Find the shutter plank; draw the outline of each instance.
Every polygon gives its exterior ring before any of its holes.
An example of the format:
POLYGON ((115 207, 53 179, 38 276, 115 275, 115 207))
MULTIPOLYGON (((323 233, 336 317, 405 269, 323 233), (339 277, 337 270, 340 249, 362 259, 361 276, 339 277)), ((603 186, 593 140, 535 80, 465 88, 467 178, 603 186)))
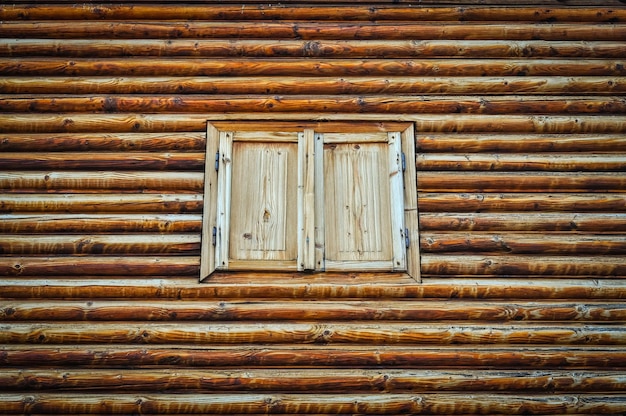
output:
MULTIPOLYGON (((383 133, 385 143, 332 143, 324 146, 324 177, 326 236, 326 269, 339 269, 350 267, 373 269, 379 268, 388 269, 392 268, 391 208, 388 182, 387 134, 383 133)), ((335 141, 332 134, 324 134, 324 140, 335 141)))
POLYGON ((259 142, 255 143, 234 141, 233 148, 230 217, 229 250, 229 258, 233 260, 297 260, 297 237, 294 231, 297 225, 296 195, 297 161, 298 145, 294 143, 259 142))

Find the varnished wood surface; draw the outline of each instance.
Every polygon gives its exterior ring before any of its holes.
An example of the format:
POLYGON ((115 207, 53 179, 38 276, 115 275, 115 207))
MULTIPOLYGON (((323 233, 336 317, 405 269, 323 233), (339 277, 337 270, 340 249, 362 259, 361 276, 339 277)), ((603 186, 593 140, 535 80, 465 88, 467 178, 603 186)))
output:
MULTIPOLYGON (((212 4, 208 5, 192 4, 181 5, 161 4, 102 4, 86 5, 80 8, 73 8, 60 4, 44 4, 34 8, 19 4, 4 6, 0 11, 0 17, 4 20, 50 20, 61 19, 84 20, 118 19, 139 20, 149 19, 200 20, 204 19, 217 20, 286 20, 290 19, 313 20, 334 20, 338 17, 346 21, 378 21, 382 20, 407 21, 501 21, 560 22, 626 22, 626 11, 621 7, 599 6, 587 0, 581 2, 588 7, 574 8, 553 4, 548 8, 537 7, 532 1, 527 3, 535 7, 505 4, 496 1, 487 6, 478 5, 466 6, 462 0, 456 0, 462 5, 443 7, 413 7, 387 4, 383 2, 374 6, 352 4, 309 7, 305 4, 294 3, 286 7, 282 5, 251 5, 242 9, 240 5, 212 4)), ((621 2, 613 0, 611 6, 620 6, 621 2)))
POLYGON ((287 370, 276 369, 208 370, 190 370, 182 374, 166 369, 137 369, 100 370, 96 375, 92 369, 78 369, 66 368, 33 370, 9 369, 0 374, 0 381, 7 390, 16 391, 36 387, 36 391, 43 392, 64 389, 76 392, 87 390, 93 392, 113 389, 127 392, 154 389, 164 392, 182 392, 211 393, 236 391, 242 387, 251 392, 265 392, 269 391, 300 392, 314 391, 347 394, 357 392, 382 393, 405 393, 434 390, 445 392, 472 392, 479 388, 485 391, 496 392, 504 390, 515 390, 528 393, 543 392, 547 388, 556 393, 577 391, 602 393, 619 392, 624 389, 624 380, 620 371, 565 371, 481 370, 475 371, 417 370, 395 370, 309 369, 287 370))
POLYGON ((625 76, 626 7, 620 2, 524 0, 515 5, 496 1, 396 2, 337 4, 322 0, 307 3, 213 2, 178 4, 147 1, 76 4, 60 1, 42 3, 21 1, 0 5, 0 367, 0 414, 104 414, 109 413, 268 414, 622 414, 626 408, 626 309, 626 131, 625 76), (422 283, 402 273, 219 272, 201 284, 197 281, 203 216, 204 165, 213 166, 214 155, 204 155, 207 122, 245 129, 264 120, 317 129, 339 120, 343 133, 381 131, 390 122, 415 126, 417 188, 418 217, 411 244, 420 244, 422 283))
POLYGON ((151 301, 112 300, 90 301, 79 300, 67 301, 46 301, 42 300, 0 301, 0 319, 6 322, 39 321, 237 321, 255 322, 279 320, 284 321, 315 320, 358 321, 362 320, 419 322, 452 321, 514 322, 527 321, 607 322, 626 320, 626 305, 621 301, 574 303, 542 301, 531 302, 491 301, 487 303, 469 300, 445 301, 432 299, 421 301, 408 302, 400 300, 389 300, 383 303, 373 300, 280 301, 259 299, 220 301, 205 299, 170 301, 161 301, 157 306, 151 301))
POLYGON ((542 414, 579 413, 620 413, 626 404, 624 396, 586 395, 551 395, 538 398, 512 394, 507 396, 484 394, 471 395, 439 394, 403 394, 367 395, 348 394, 344 395, 329 394, 309 395, 284 394, 264 395, 260 394, 178 395, 156 393, 147 397, 130 394, 119 394, 114 398, 99 394, 66 394, 63 399, 47 394, 24 395, 20 394, 7 394, 0 396, 0 410, 7 414, 63 412, 69 410, 79 413, 103 412, 113 414, 146 413, 178 414, 185 413, 263 414, 331 413, 400 414, 412 413, 431 414, 467 413, 524 414, 527 408, 542 414))

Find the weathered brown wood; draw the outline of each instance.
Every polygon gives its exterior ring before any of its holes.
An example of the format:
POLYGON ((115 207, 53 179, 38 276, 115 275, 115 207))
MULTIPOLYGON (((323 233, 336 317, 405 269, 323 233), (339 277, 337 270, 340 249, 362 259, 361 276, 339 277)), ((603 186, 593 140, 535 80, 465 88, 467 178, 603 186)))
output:
POLYGON ((293 299, 350 298, 384 299, 421 298, 498 299, 562 299, 587 301, 591 300, 626 299, 626 287, 621 279, 595 279, 592 286, 586 279, 575 279, 516 277, 494 278, 488 277, 428 279, 418 285, 408 276, 401 274, 326 274, 320 275, 300 274, 218 273, 206 284, 199 285, 195 279, 157 276, 150 278, 124 275, 101 278, 92 275, 87 279, 67 279, 48 276, 34 276, 27 278, 3 278, 3 297, 21 299, 44 299, 53 298, 76 299, 87 298, 160 299, 283 298, 293 299))
POLYGON ((618 24, 607 25, 603 24, 519 24, 514 23, 504 24, 491 23, 485 24, 453 24, 427 23, 419 24, 403 22, 386 23, 300 22, 256 22, 252 25, 246 22, 213 22, 201 21, 183 22, 144 21, 138 22, 110 21, 60 21, 50 22, 1 22, 0 27, 0 36, 8 38, 22 38, 27 37, 77 39, 85 38, 120 39, 134 39, 140 32, 143 39, 214 38, 260 39, 266 38, 283 39, 395 39, 455 39, 460 40, 479 39, 532 40, 536 39, 551 40, 561 40, 614 41, 626 40, 626 26, 618 24))
MULTIPOLYGON (((245 84, 250 78, 234 77, 92 77, 88 78, 64 77, 35 78, 17 77, 0 78, 0 92, 8 94, 185 94, 333 94, 438 94, 471 95, 510 94, 521 93, 525 95, 540 94, 553 94, 572 95, 579 94, 612 95, 626 92, 626 78, 622 77, 526 77, 457 77, 452 84, 449 79, 444 77, 384 77, 355 77, 331 78, 310 77, 305 84, 300 77, 259 77, 254 84, 245 84)), ((517 97, 518 100, 525 101, 529 99, 517 97)))
MULTIPOLYGON (((594 212, 621 213, 626 211, 626 195, 619 193, 566 193, 562 194, 556 193, 510 193, 510 189, 504 193, 474 193, 469 192, 457 193, 419 193, 418 202, 421 213, 428 212, 509 212, 532 211, 537 213, 570 212, 577 213, 594 212)), ((618 215, 614 219, 621 221, 622 216, 618 215)), ((564 218, 575 219, 568 215, 563 215, 564 218)), ((514 221, 513 215, 509 217, 514 221)))
MULTIPOLYGON (((172 214, 134 213, 132 208, 125 210, 123 205, 117 209, 117 205, 110 205, 104 204, 92 208, 97 213, 79 214, 2 214, 0 221, 0 232, 17 234, 26 233, 48 233, 52 234, 69 233, 93 233, 172 232, 178 232, 183 233, 188 232, 197 233, 201 232, 201 223, 202 219, 200 214, 172 214), (101 214, 99 212, 123 212, 121 211, 132 213, 101 214)), ((76 207, 75 212, 90 212, 89 208, 82 206, 76 207)), ((167 212, 167 203, 161 207, 167 212)), ((160 212, 158 208, 149 212, 160 212)), ((141 207, 142 202, 138 202, 137 208, 141 207)), ((47 202, 43 201, 44 208, 47 202)), ((203 206, 200 200, 199 207, 203 206)), ((37 208, 32 210, 37 213, 37 208)))
MULTIPOLYGON (((55 114, 30 114, 26 113, 10 114, 0 114, 0 133, 61 133, 66 132, 89 133, 129 133, 133 132, 150 133, 164 133, 176 131, 205 131, 207 120, 275 120, 277 115, 265 112, 254 113, 212 113, 198 114, 194 113, 128 114, 83 114, 79 113, 55 114)), ((605 134, 626 133, 626 121, 621 115, 582 115, 576 116, 554 115, 493 115, 489 116, 465 114, 445 114, 433 115, 429 114, 409 115, 396 114, 393 119, 397 121, 414 122, 416 130, 423 133, 435 132, 442 133, 476 133, 480 132, 499 133, 532 133, 605 134)), ((355 117, 352 113, 281 113, 281 120, 348 120, 355 117)), ((389 121, 389 113, 363 113, 358 116, 360 121, 389 121)))
POLYGON ((184 275, 197 275, 199 266, 199 259, 195 256, 144 257, 140 256, 117 257, 111 256, 93 256, 89 257, 75 256, 65 257, 0 257, 0 276, 36 276, 40 275, 59 276, 82 276, 89 275, 93 276, 130 274, 138 276, 165 275, 179 276, 184 275))
POLYGON ((20 235, 0 234, 0 253, 10 256, 33 255, 47 255, 51 256, 58 255, 144 255, 148 254, 175 255, 198 255, 200 248, 200 234, 135 234, 129 235, 125 234, 89 235, 20 235))
MULTIPOLYGON (((498 21, 569 22, 626 22, 626 12, 623 8, 606 6, 578 8, 566 7, 560 4, 554 4, 549 7, 525 7, 521 5, 494 6, 474 5, 459 7, 410 7, 399 5, 380 4, 375 6, 357 4, 308 7, 297 5, 286 7, 276 4, 250 5, 243 9, 238 5, 214 4, 209 5, 189 4, 182 5, 154 4, 137 4, 133 5, 111 4, 85 5, 79 8, 73 8, 62 5, 42 4, 35 8, 17 4, 3 6, 0 10, 0 19, 5 20, 52 20, 61 19, 84 20, 119 19, 140 20, 243 20, 332 20, 341 15, 341 20, 352 21, 358 20, 369 21, 393 20, 398 21, 498 21)), ((621 2, 613 1, 613 5, 619 6, 621 2)))
MULTIPOLYGON (((0 213, 30 213, 39 212, 48 214, 55 213, 197 213, 202 211, 203 195, 184 193, 154 194, 101 194, 97 195, 91 194, 30 194, 4 194, 0 203, 0 213)), ((3 217, 0 221, 9 223, 17 217, 3 217)), ((34 222, 38 220, 33 217, 27 217, 34 222)), ((44 221, 46 216, 40 216, 39 220, 44 221)), ((80 217, 72 217, 78 221, 80 217)), ((56 218, 62 220, 61 215, 56 218)))
POLYGON ((393 41, 363 40, 359 41, 329 40, 302 41, 292 40, 230 40, 178 39, 164 40, 144 39, 140 44, 134 40, 68 39, 16 39, 10 38, 0 44, 0 56, 5 57, 38 56, 75 57, 172 56, 218 57, 288 57, 411 58, 421 57, 518 58, 527 56, 553 58, 613 58, 622 56, 623 43, 617 42, 525 41, 461 40, 393 41))
POLYGON ((247 394, 152 394, 148 397, 131 394, 118 394, 114 396, 102 394, 68 394, 60 396, 51 394, 6 394, 0 395, 0 411, 9 414, 36 413, 65 413, 69 410, 78 413, 103 412, 109 414, 159 413, 166 414, 194 413, 199 414, 213 413, 222 414, 281 414, 316 413, 339 414, 343 413, 400 414, 414 413, 425 414, 460 414, 465 413, 524 414, 530 411, 537 414, 580 413, 620 413, 626 405, 626 395, 552 395, 537 397, 517 395, 476 394, 472 395, 460 394, 346 394, 342 395, 332 394, 247 394))
POLYGON ((508 368, 537 370, 541 369, 605 369, 614 370, 626 368, 626 352, 623 347, 597 346, 588 345, 563 347, 537 346, 514 347, 473 345, 469 348, 446 346, 435 347, 424 345, 418 348, 397 346, 392 347, 381 345, 375 347, 358 345, 308 346, 248 346, 244 349, 235 349, 230 346, 204 346, 182 345, 172 348, 157 346, 151 348, 126 346, 50 346, 30 344, 28 350, 18 345, 3 345, 0 355, 0 363, 7 366, 30 367, 34 365, 57 366, 69 365, 91 368, 116 367, 142 368, 158 365, 176 366, 185 370, 189 367, 233 367, 244 368, 274 366, 314 366, 319 368, 340 367, 403 368, 447 368, 454 369, 508 368))
POLYGON ((167 58, 151 57, 149 61, 141 58, 126 57, 118 59, 113 58, 87 59, 38 58, 29 56, 21 58, 8 58, 0 57, 0 74, 11 76, 163 76, 175 77, 190 76, 368 76, 492 76, 496 77, 515 76, 597 76, 610 77, 626 75, 626 66, 622 60, 597 59, 584 61, 568 59, 508 59, 504 61, 497 59, 418 59, 414 60, 358 59, 317 59, 313 61, 289 58, 269 59, 224 58, 217 60, 211 60, 196 58, 167 58))
POLYGON ((626 151, 626 137, 615 135, 564 134, 518 135, 492 134, 472 135, 463 134, 423 135, 417 134, 417 149, 423 152, 456 153, 463 152, 467 153, 488 152, 522 152, 526 153, 545 152, 621 152, 626 151))
POLYGON ((96 133, 88 134, 16 134, 0 135, 0 150, 8 152, 25 152, 35 150, 42 152, 50 151, 59 152, 63 151, 68 152, 84 151, 89 152, 98 152, 103 151, 118 152, 122 151, 151 152, 167 151, 172 152, 195 152, 202 151, 205 147, 205 134, 196 132, 163 134, 155 133, 120 133, 100 134, 96 133))
MULTIPOLYGON (((420 217, 420 230, 425 231, 488 231, 497 232, 502 231, 547 232, 594 233, 626 233, 626 215, 617 213, 599 214, 575 213, 525 213, 521 212, 507 213, 473 213, 469 214, 445 212, 441 213, 422 213, 420 217)), ((578 236, 566 233, 559 236, 564 240, 578 236)), ((620 235, 613 238, 622 238, 620 235)))
POLYGON ((87 390, 91 393, 101 391, 130 392, 148 390, 163 392, 179 391, 204 393, 236 391, 240 389, 250 392, 266 392, 277 391, 286 392, 347 393, 361 392, 382 393, 407 393, 416 391, 473 392, 478 389, 493 392, 511 390, 522 392, 544 392, 547 387, 554 393, 581 392, 618 393, 624 389, 625 383, 621 373, 605 371, 595 372, 534 371, 505 370, 493 371, 390 370, 317 370, 299 369, 295 370, 273 369, 217 370, 207 371, 189 370, 182 373, 171 370, 86 370, 65 368, 56 370, 4 370, 0 377, 0 382, 8 391, 35 390, 42 392, 59 390, 76 392, 87 390))
POLYGON ((504 275, 565 276, 582 278, 592 276, 596 278, 626 277, 626 258, 622 256, 526 256, 500 255, 496 256, 484 255, 438 255, 425 253, 422 257, 422 273, 432 276, 459 275, 504 275))
POLYGON ((0 319, 6 322, 33 321, 194 321, 297 321, 301 320, 378 321, 401 321, 424 322, 447 321, 497 322, 538 321, 605 322, 626 320, 626 305, 622 302, 587 302, 583 303, 551 302, 524 302, 498 301, 482 302, 457 300, 453 301, 417 300, 410 302, 403 300, 369 301, 336 300, 316 301, 301 301, 243 300, 215 301, 202 299, 191 301, 161 301, 157 306, 153 300, 101 301, 0 301, 0 319))
POLYGON ((468 233, 462 234, 440 233, 420 233, 420 244, 424 252, 437 253, 469 253, 512 254, 579 255, 626 255, 626 234, 620 235, 607 235, 599 236, 595 235, 549 234, 540 233, 528 234, 517 234, 509 233, 487 234, 468 233))
POLYGON ((617 153, 572 154, 551 153, 497 154, 469 154, 455 153, 453 154, 418 154, 416 162, 418 170, 464 171, 546 171, 557 172, 562 171, 583 172, 587 171, 594 172, 611 171, 622 172, 626 171, 626 153, 621 154, 617 153))
POLYGON ((597 114, 626 113, 626 103, 621 99, 606 97, 585 98, 577 97, 541 97, 521 99, 509 97, 464 98, 397 96, 368 97, 320 96, 313 99, 288 96, 248 96, 244 97, 222 96, 153 96, 148 98, 143 96, 101 96, 62 98, 22 97, 0 98, 0 110, 16 113, 34 111, 41 113, 78 112, 111 113, 119 112, 138 113, 142 112, 155 113, 160 110, 172 113, 202 113, 252 111, 262 109, 267 112, 310 112, 322 110, 330 112, 356 113, 369 112, 427 113, 438 114, 460 113, 491 114, 525 113, 532 114, 583 114, 588 113, 597 114))
POLYGON ((118 152, 97 153, 85 152, 2 152, 0 156, 0 165, 5 169, 24 170, 37 169, 66 169, 70 170, 77 169, 128 170, 203 170, 205 155, 201 153, 178 153, 118 152))
POLYGON ((587 172, 583 175, 572 173, 559 173, 547 172, 543 173, 527 172, 509 172, 505 173, 493 172, 431 172, 418 170, 418 191, 431 192, 509 192, 513 191, 530 192, 626 192, 626 176, 623 172, 611 173, 587 172))
POLYGON ((6 323, 0 335, 0 341, 9 344, 103 344, 129 343, 134 344, 195 344, 199 346, 221 344, 236 345, 259 344, 340 344, 455 345, 459 344, 574 345, 626 345, 626 330, 621 326, 572 324, 561 323, 557 325, 539 324, 502 325, 493 323, 488 325, 463 323, 458 325, 449 324, 399 323, 395 322, 367 323, 338 323, 325 321, 312 323, 211 323, 207 324, 189 323, 182 326, 178 323, 120 323, 73 322, 71 326, 61 323, 6 323))
POLYGON ((203 172, 193 172, 181 171, 167 172, 135 171, 59 171, 55 172, 45 171, 6 171, 0 173, 0 189, 7 191, 25 190, 38 192, 45 191, 56 192, 84 190, 131 190, 137 192, 137 190, 150 191, 190 191, 201 192, 203 183, 203 172))

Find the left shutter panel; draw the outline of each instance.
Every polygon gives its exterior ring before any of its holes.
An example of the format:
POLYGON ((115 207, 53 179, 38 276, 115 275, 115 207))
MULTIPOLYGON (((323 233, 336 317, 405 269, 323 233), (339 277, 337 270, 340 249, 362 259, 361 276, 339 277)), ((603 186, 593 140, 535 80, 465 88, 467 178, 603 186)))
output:
POLYGON ((217 268, 232 270, 297 270, 298 234, 297 230, 298 218, 298 132, 237 131, 220 133, 220 151, 224 156, 223 171, 219 171, 218 220, 218 259, 217 268))

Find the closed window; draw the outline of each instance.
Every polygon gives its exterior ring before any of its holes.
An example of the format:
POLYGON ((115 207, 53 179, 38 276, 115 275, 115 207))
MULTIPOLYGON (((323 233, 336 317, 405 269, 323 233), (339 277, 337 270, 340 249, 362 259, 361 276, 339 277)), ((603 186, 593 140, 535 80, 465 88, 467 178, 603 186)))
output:
POLYGON ((241 122, 225 121, 209 123, 207 134, 207 156, 201 266, 202 280, 216 270, 329 271, 404 271, 419 278, 419 262, 413 125, 407 123, 299 122, 241 122))

